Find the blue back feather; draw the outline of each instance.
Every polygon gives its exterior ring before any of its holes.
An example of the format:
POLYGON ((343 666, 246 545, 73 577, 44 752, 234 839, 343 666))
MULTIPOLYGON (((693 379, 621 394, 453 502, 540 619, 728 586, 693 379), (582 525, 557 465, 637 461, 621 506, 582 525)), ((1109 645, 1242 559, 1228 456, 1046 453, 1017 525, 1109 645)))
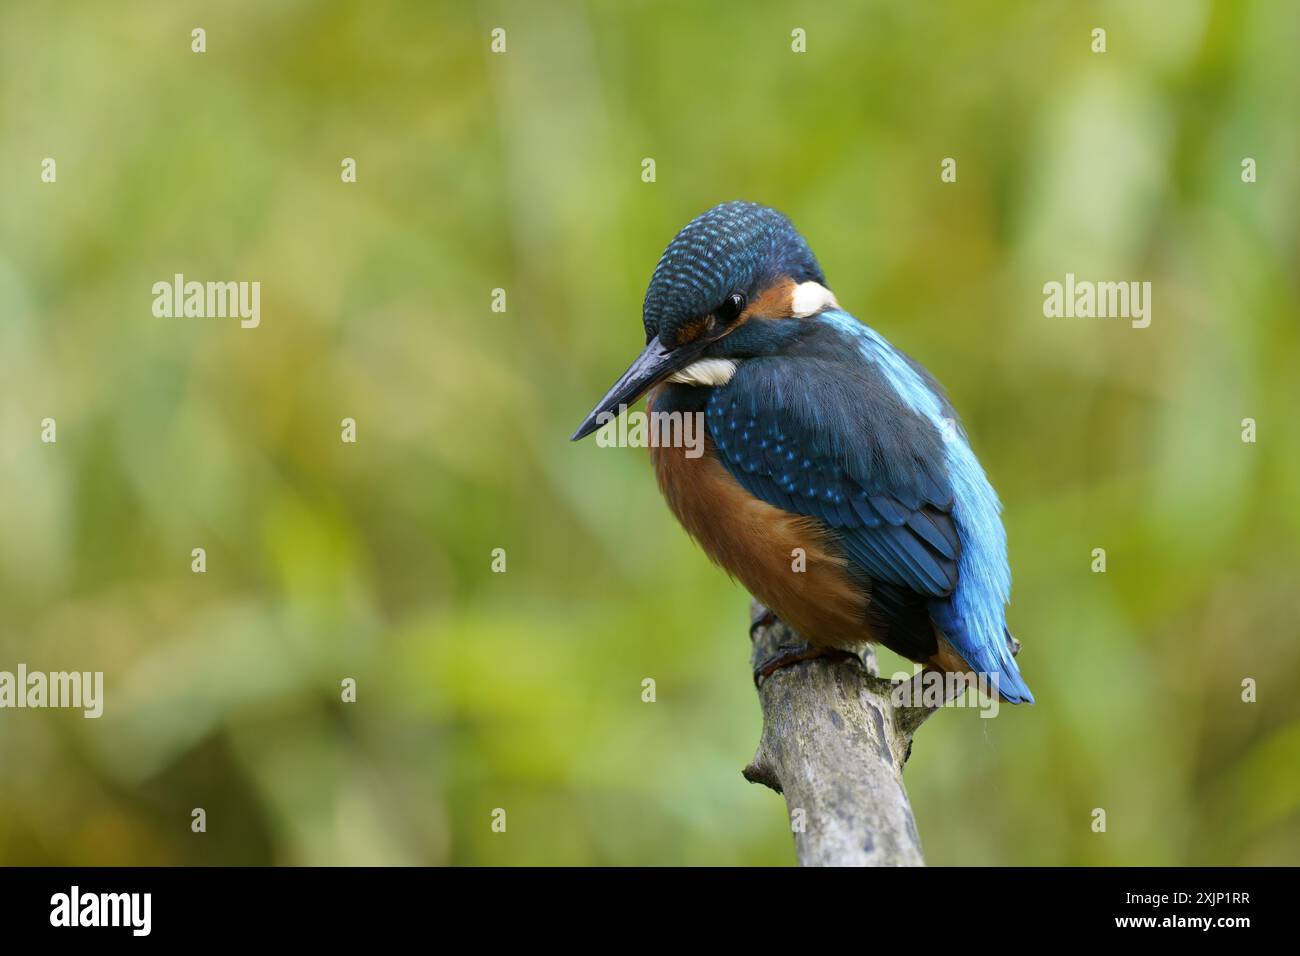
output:
POLYGON ((1011 583, 999 501, 938 386, 913 362, 847 313, 832 309, 811 320, 833 330, 849 355, 786 355, 744 360, 730 383, 712 391, 706 406, 707 424, 722 463, 748 491, 778 507, 820 519, 834 532, 851 563, 866 577, 882 585, 882 606, 905 609, 919 599, 958 653, 977 671, 997 676, 1000 693, 1012 702, 1033 700, 1009 651, 1005 614, 1011 583))
POLYGON ((876 332, 841 310, 825 312, 820 318, 856 341, 860 352, 886 379, 907 405, 948 437, 944 442, 944 462, 953 493, 952 513, 962 544, 956 589, 947 600, 931 602, 931 614, 957 651, 978 671, 999 675, 1001 693, 1010 701, 1034 702, 1008 647, 1005 607, 1009 601, 1011 581, 1004 528, 1000 518, 1001 504, 967 440, 946 403, 911 361, 876 332))

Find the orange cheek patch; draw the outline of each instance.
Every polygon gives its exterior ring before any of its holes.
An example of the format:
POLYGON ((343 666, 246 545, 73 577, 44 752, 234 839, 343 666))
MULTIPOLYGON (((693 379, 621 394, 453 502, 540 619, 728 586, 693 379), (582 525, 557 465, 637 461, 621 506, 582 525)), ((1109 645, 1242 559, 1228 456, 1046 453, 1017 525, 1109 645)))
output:
POLYGON ((781 280, 761 293, 758 298, 752 301, 740 316, 740 323, 752 318, 777 319, 793 317, 793 298, 796 284, 792 279, 786 278, 781 280))
POLYGON ((694 341, 712 325, 712 318, 707 316, 693 320, 678 330, 674 342, 677 347, 694 341))
MULTIPOLYGON (((784 278, 765 290, 742 311, 734 323, 724 330, 724 334, 729 334, 751 319, 774 320, 794 317, 793 297, 797 286, 793 279, 784 278)), ((694 342, 705 334, 714 331, 717 323, 712 314, 695 319, 684 325, 677 331, 672 343, 664 343, 672 347, 677 347, 694 342)))

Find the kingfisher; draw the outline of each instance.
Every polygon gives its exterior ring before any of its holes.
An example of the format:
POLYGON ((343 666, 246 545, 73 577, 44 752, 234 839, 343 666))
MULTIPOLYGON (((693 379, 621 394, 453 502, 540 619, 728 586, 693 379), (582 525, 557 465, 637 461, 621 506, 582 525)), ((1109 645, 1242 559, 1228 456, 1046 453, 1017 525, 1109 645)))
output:
POLYGON ((648 412, 695 416, 704 426, 704 452, 690 455, 680 444, 650 443, 656 480, 673 514, 709 557, 812 646, 764 664, 763 674, 812 656, 850 652, 875 642, 933 670, 981 675, 1008 703, 1034 702, 1013 655, 1018 647, 1005 622, 1011 582, 1000 503, 944 390, 922 365, 840 307, 809 245, 785 215, 758 203, 735 201, 716 206, 691 221, 672 239, 655 268, 642 306, 646 346, 571 437, 580 440, 648 393, 648 412))

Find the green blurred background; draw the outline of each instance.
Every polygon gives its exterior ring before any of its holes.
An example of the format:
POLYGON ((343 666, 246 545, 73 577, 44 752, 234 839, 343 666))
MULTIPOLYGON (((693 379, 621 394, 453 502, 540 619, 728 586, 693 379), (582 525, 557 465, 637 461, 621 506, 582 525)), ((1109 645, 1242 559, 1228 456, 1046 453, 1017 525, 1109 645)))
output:
POLYGON ((1232 864, 1300 862, 1300 387, 1297 383, 1300 9, 1292 2, 955 3, 4 2, 0 32, 0 669, 104 670, 105 717, 62 711, 0 711, 0 860, 7 863, 790 864, 794 856, 782 799, 741 779, 761 724, 747 663, 747 598, 685 537, 662 503, 643 451, 568 444, 570 431, 641 346, 640 298, 662 247, 686 220, 721 200, 756 199, 785 210, 810 240, 844 306, 924 362, 948 387, 1005 506, 1015 584, 1010 618, 1038 704, 983 721, 971 710, 942 712, 922 730, 905 777, 931 864, 1232 864), (234 320, 153 318, 151 284, 179 272, 195 280, 261 280, 262 327, 243 331, 234 320), (1065 276, 1153 282, 1153 324, 1043 318, 1041 285, 1065 276), (958 183, 939 182, 940 159, 958 158, 958 183), (356 157, 359 182, 340 183, 341 158, 356 157), (492 28, 507 29, 507 54, 488 52, 492 28), (42 158, 57 159, 58 184, 40 183, 42 158), (39 442, 42 418, 58 420, 57 444, 39 442), (340 442, 341 418, 358 420, 357 444, 340 442), (1241 183, 1242 157, 1258 160, 1258 183, 1241 183), (193 547, 207 548, 207 574, 190 573, 193 547), (190 832, 191 808, 207 810, 208 833, 190 832), (209 52, 190 53, 190 29, 202 26, 209 52), (357 703, 339 701, 344 676, 358 680, 357 703), (1243 678, 1258 680, 1258 703, 1241 703, 1243 678), (1089 50, 1096 26, 1108 29, 1108 53, 1089 50), (1244 417, 1258 420, 1258 443, 1241 442, 1244 417), (807 53, 791 53, 793 28, 807 30, 807 53), (508 312, 490 311, 492 289, 506 289, 508 312), (1108 573, 1089 570, 1096 547, 1107 549, 1108 573), (491 573, 492 549, 506 549, 507 573, 491 573), (657 182, 641 182, 642 158, 657 160, 657 182), (641 702, 643 678, 657 680, 657 702, 641 702), (489 827, 496 807, 508 810, 506 834, 489 827))

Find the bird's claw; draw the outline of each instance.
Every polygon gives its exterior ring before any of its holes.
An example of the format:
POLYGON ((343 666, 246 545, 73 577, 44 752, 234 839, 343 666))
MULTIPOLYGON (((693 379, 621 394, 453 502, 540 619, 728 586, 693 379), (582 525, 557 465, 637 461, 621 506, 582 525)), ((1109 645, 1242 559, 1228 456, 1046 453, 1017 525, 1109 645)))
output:
POLYGON ((755 687, 761 686, 762 681, 777 671, 806 661, 823 658, 833 660, 861 660, 858 656, 849 651, 833 648, 819 647, 808 644, 782 645, 771 655, 759 663, 754 670, 755 687))

